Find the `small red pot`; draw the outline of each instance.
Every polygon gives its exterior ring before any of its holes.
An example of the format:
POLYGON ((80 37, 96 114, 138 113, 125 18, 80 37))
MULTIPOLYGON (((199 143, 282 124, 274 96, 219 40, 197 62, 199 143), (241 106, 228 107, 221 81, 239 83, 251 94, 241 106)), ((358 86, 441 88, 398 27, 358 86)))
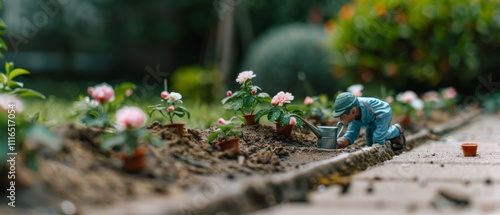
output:
POLYGON ((467 157, 470 156, 476 156, 477 152, 478 143, 464 143, 462 144, 461 144, 463 152, 463 155, 467 157))
POLYGON ((233 150, 237 153, 239 153, 239 138, 234 138, 230 139, 223 141, 217 143, 217 147, 218 145, 223 151, 228 150, 233 150))
POLYGON ((171 131, 178 134, 179 136, 183 136, 184 132, 184 123, 174 123, 170 124, 166 124, 163 126, 167 128, 171 131))
POLYGON ((145 148, 137 148, 132 155, 128 156, 127 156, 123 153, 122 152, 119 156, 121 160, 122 159, 124 163, 123 166, 124 171, 128 173, 136 173, 140 171, 145 168, 146 164, 146 153, 147 153, 145 148))
POLYGON ((288 124, 284 126, 282 126, 278 123, 276 123, 276 132, 280 134, 287 135, 291 135, 293 129, 293 125, 288 124))
POLYGON ((243 115, 243 117, 244 117, 246 121, 246 125, 251 125, 258 124, 258 122, 255 122, 255 115, 253 114, 249 114, 247 115, 243 115))

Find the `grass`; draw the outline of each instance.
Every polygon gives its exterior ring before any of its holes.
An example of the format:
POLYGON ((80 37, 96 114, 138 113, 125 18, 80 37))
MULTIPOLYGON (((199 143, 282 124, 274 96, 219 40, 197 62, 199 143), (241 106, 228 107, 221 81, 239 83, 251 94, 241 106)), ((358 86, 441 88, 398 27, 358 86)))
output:
MULTIPOLYGON (((40 122, 42 122, 48 126, 54 126, 66 122, 76 122, 75 120, 70 118, 72 111, 74 101, 58 98, 54 96, 49 96, 46 100, 36 99, 25 99, 24 113, 30 115, 40 112, 40 122)), ((236 114, 231 111, 223 110, 221 103, 216 103, 210 104, 199 101, 186 101, 182 104, 189 110, 191 116, 189 120, 187 117, 181 118, 175 117, 174 122, 182 122, 186 124, 185 127, 195 129, 205 129, 215 122, 221 117, 227 120, 236 114)), ((139 107, 146 112, 149 105, 157 104, 155 103, 159 102, 154 99, 144 99, 140 100, 136 100, 128 101, 126 105, 139 107)), ((154 114, 150 119, 148 116, 148 122, 159 121, 163 123, 167 123, 167 119, 158 114, 154 114)))

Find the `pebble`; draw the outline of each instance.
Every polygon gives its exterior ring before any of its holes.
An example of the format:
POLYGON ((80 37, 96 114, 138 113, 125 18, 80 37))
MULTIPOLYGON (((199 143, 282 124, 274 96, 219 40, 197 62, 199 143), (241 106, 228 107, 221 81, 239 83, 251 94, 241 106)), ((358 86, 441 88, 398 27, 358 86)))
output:
POLYGON ((76 213, 77 212, 77 208, 76 207, 71 201, 66 200, 60 203, 61 210, 64 214, 68 215, 72 215, 76 213))

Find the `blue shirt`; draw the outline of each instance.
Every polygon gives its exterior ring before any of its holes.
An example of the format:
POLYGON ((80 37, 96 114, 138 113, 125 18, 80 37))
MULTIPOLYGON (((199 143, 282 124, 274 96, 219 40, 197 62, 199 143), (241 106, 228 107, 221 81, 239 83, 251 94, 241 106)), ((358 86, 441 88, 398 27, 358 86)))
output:
POLYGON ((359 135, 361 126, 370 127, 369 131, 373 131, 373 134, 367 134, 367 136, 372 136, 373 143, 383 144, 388 137, 389 136, 394 136, 393 134, 389 134, 387 129, 392 118, 392 110, 389 104, 386 102, 376 98, 366 97, 357 97, 361 113, 361 119, 352 121, 348 124, 348 128, 346 132, 343 137, 347 138, 352 145, 359 135), (366 106, 364 102, 369 105, 372 110, 371 112, 366 106))

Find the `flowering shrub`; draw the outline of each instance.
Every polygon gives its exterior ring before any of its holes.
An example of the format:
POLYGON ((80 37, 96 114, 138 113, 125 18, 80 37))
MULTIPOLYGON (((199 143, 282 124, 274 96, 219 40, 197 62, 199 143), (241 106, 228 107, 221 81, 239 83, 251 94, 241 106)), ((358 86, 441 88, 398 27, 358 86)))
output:
POLYGON ((172 92, 168 93, 167 80, 164 80, 164 91, 160 93, 162 103, 147 107, 150 108, 149 114, 151 117, 153 113, 157 111, 164 117, 168 119, 170 123, 173 123, 173 118, 176 116, 180 118, 187 116, 188 120, 190 117, 190 112, 184 107, 177 104, 182 102, 182 95, 176 92, 172 92))
POLYGON ((261 103, 270 101, 270 97, 267 93, 261 92, 260 93, 257 91, 261 91, 261 88, 253 85, 251 79, 257 76, 251 71, 244 71, 239 74, 236 80, 241 85, 241 89, 235 92, 227 91, 226 93, 227 97, 222 100, 223 108, 229 110, 240 111, 243 115, 248 114, 254 114, 257 105, 261 103))
POLYGON ((218 128, 210 133, 208 137, 208 142, 211 143, 216 139, 225 140, 229 139, 231 137, 240 137, 242 136, 242 132, 233 130, 235 126, 239 125, 241 123, 234 117, 233 117, 229 120, 224 120, 223 118, 219 118, 217 122, 218 123, 214 123, 218 128))
POLYGON ((119 108, 123 106, 127 98, 131 95, 135 85, 128 82, 126 82, 119 85, 114 88, 105 83, 100 84, 93 87, 89 87, 87 91, 91 98, 87 96, 80 96, 77 102, 74 103, 74 109, 75 111, 72 116, 73 118, 77 118, 88 127, 98 127, 102 128, 111 126, 115 111, 119 108))
POLYGON ((290 116, 290 114, 296 114, 302 117, 304 116, 304 112, 301 107, 293 105, 286 106, 293 101, 294 97, 291 93, 281 91, 273 97, 271 101, 271 105, 274 106, 269 109, 264 109, 257 112, 255 116, 255 120, 259 120, 261 116, 267 115, 267 119, 272 122, 276 122, 283 126, 289 124, 296 124, 302 130, 302 121, 296 121, 295 117, 290 116))
POLYGON ((11 62, 5 62, 5 73, 0 73, 0 93, 7 93, 16 95, 20 97, 35 97, 45 99, 44 95, 32 89, 24 88, 24 83, 12 80, 15 78, 22 75, 31 74, 27 70, 19 68, 14 69, 14 64, 11 62))
POLYGON ((145 141, 154 145, 159 146, 163 143, 159 139, 155 137, 143 127, 146 121, 146 115, 140 108, 136 107, 125 106, 116 112, 116 117, 115 126, 117 130, 116 134, 105 133, 102 137, 102 142, 101 149, 107 150, 116 146, 124 146, 122 149, 126 155, 132 155, 134 151, 139 145, 139 141, 145 141))

